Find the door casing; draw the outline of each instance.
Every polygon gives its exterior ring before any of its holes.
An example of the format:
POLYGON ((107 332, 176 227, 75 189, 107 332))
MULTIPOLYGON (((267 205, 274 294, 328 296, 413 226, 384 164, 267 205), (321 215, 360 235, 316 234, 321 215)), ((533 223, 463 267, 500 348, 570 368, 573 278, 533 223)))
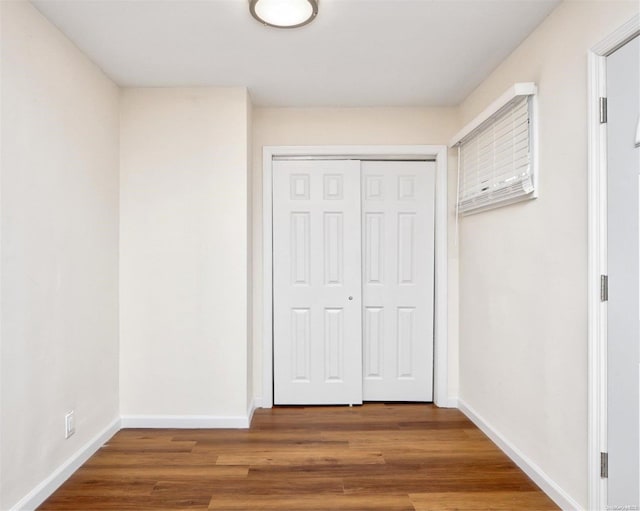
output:
POLYGON ((431 160, 436 162, 435 221, 434 344, 434 403, 441 407, 455 407, 456 403, 451 401, 448 396, 448 259, 447 234, 448 230, 447 191, 447 145, 403 145, 401 146, 264 146, 263 151, 263 361, 263 393, 261 407, 270 409, 273 405, 273 306, 272 235, 273 227, 272 204, 272 163, 275 158, 331 158, 373 160, 431 160))

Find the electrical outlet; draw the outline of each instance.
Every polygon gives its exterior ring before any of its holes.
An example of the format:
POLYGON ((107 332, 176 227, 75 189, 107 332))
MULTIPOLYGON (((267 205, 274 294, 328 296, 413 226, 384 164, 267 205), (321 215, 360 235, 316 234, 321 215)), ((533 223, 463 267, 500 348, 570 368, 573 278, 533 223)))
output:
POLYGON ((74 412, 73 410, 71 411, 65 415, 65 438, 67 439, 75 433, 75 419, 74 412))

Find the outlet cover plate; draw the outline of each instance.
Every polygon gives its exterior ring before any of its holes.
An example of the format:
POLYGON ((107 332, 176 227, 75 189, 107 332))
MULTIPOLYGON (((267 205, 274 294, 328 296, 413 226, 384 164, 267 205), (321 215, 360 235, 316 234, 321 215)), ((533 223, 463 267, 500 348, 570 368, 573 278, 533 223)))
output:
POLYGON ((75 420, 74 411, 71 411, 65 415, 65 438, 67 439, 75 433, 75 420))

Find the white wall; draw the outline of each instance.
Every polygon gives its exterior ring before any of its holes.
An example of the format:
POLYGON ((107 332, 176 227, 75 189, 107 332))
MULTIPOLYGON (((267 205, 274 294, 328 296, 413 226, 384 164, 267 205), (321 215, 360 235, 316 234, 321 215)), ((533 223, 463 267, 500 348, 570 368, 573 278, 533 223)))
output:
MULTIPOLYGON (((263 314, 262 235, 262 147, 267 146, 296 145, 397 145, 446 144, 459 126, 456 108, 255 108, 253 120, 253 277, 253 325, 254 391, 256 396, 262 396, 262 342, 263 314)), ((457 320, 457 247, 455 243, 454 219, 456 186, 456 162, 454 154, 449 154, 449 202, 450 206, 449 259, 449 396, 456 398, 458 389, 457 320)))
POLYGON ((118 417, 118 320, 117 297, 118 271, 118 92, 116 86, 28 2, 1 1, 0 6, 2 17, 2 83, 1 228, 2 236, 1 287, 2 321, 1 372, 2 405, 0 447, 1 455, 0 509, 8 509, 118 417), (76 434, 66 441, 64 437, 64 414, 73 408, 76 415, 76 434))
POLYGON ((247 414, 248 390, 248 268, 248 110, 250 106, 245 88, 163 88, 157 89, 124 89, 121 94, 120 325, 120 397, 122 416, 150 416, 158 418, 172 416, 241 417, 247 414))
POLYGON ((534 81, 539 85, 540 177, 540 198, 532 201, 464 218, 460 226, 460 399, 555 481, 566 493, 584 507, 587 500, 587 50, 638 11, 638 2, 571 1, 562 3, 485 82, 461 105, 462 122, 466 123, 516 81, 534 81))

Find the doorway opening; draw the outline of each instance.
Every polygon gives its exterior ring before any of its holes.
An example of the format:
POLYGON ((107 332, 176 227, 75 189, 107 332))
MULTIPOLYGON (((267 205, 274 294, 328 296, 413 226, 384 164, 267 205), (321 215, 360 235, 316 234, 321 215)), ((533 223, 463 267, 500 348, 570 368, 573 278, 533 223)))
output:
POLYGON ((445 407, 449 406, 447 386, 447 150, 445 146, 286 146, 284 147, 265 147, 263 151, 263 241, 264 304, 263 315, 264 326, 263 335, 263 407, 272 407, 274 402, 273 389, 274 374, 273 369, 274 358, 273 343, 274 312, 273 259, 273 163, 279 159, 302 159, 382 161, 433 161, 435 165, 435 199, 434 204, 435 222, 434 251, 434 312, 433 316, 434 346, 434 377, 433 400, 436 405, 445 407))

